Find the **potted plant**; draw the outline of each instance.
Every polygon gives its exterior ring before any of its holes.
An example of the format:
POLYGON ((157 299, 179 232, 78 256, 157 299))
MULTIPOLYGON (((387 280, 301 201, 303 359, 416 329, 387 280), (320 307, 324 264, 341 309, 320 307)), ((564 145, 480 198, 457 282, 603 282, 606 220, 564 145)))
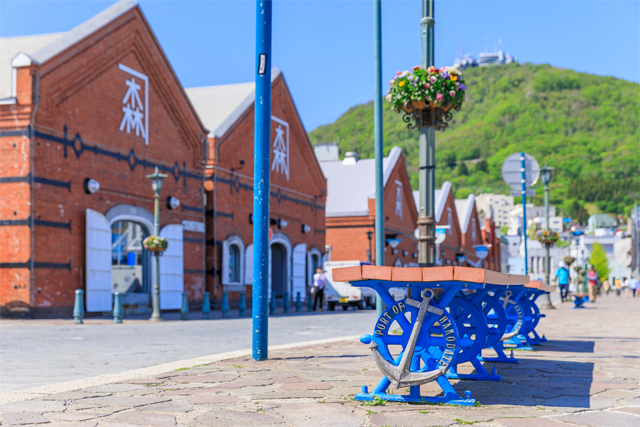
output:
POLYGON ((557 243, 559 239, 559 235, 557 232, 549 230, 540 230, 536 232, 537 240, 546 247, 552 247, 557 243))
POLYGON ((156 254, 160 255, 168 248, 168 243, 167 239, 161 237, 155 236, 149 236, 143 240, 143 245, 145 249, 156 254))
MULTIPOLYGON (((438 129, 444 129, 449 125, 445 122, 452 120, 451 109, 460 110, 465 97, 466 87, 460 71, 454 67, 443 67, 439 69, 432 66, 425 69, 421 66, 415 66, 409 71, 398 71, 395 77, 390 82, 390 89, 385 99, 392 104, 392 109, 397 112, 403 112, 426 125, 434 126, 438 129)), ((411 119, 405 116, 404 121, 407 122, 411 119)))
POLYGON ((567 265, 569 268, 574 261, 575 263, 575 258, 571 256, 565 256, 563 259, 563 260, 567 265))

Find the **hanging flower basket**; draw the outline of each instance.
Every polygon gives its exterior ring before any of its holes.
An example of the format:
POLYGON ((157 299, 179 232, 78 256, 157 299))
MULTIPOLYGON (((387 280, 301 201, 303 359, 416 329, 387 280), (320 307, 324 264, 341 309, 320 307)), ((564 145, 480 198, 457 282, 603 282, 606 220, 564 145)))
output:
POLYGON ((166 250, 168 246, 168 242, 165 238, 153 236, 149 236, 143 240, 143 245, 146 250, 156 253, 160 254, 166 250))
POLYGON ((569 268, 574 261, 575 263, 575 258, 570 256, 565 256, 563 259, 563 260, 567 265, 569 268))
POLYGON ((391 103, 393 111, 406 113, 403 119, 406 123, 414 119, 415 124, 409 126, 410 128, 418 126, 433 126, 440 130, 444 130, 453 116, 449 111, 453 109, 459 111, 465 98, 466 87, 460 71, 454 67, 444 67, 437 69, 433 66, 426 69, 420 66, 415 66, 409 71, 398 72, 390 82, 390 88, 385 100, 391 103))
POLYGON ((537 240, 543 245, 547 247, 553 246, 559 241, 559 235, 556 231, 540 230, 536 232, 537 240))

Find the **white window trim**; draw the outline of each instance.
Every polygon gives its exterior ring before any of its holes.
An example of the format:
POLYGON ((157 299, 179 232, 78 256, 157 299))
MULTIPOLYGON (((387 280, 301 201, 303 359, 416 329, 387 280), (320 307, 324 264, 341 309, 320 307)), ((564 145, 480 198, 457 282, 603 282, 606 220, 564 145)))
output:
POLYGON ((223 243, 222 252, 222 285, 243 285, 244 267, 245 246, 241 238, 235 235, 233 235, 228 237, 223 243), (231 282, 229 279, 229 261, 230 253, 229 249, 231 245, 236 245, 239 249, 239 281, 235 282, 231 282))

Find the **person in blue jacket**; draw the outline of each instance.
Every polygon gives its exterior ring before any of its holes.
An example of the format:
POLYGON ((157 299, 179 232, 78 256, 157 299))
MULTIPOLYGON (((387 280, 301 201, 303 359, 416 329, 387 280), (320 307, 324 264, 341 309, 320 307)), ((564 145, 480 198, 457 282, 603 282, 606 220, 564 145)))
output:
POLYGON ((559 267, 556 271, 554 279, 558 281, 561 298, 562 302, 569 301, 568 292, 570 280, 570 272, 564 260, 559 262, 559 267))

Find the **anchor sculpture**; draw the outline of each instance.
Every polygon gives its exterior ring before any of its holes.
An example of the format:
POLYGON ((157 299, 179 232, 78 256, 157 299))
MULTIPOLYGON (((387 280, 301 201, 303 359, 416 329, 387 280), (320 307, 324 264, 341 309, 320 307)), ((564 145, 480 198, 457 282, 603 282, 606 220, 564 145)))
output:
MULTIPOLYGON (((378 367, 396 388, 416 386, 429 382, 435 379, 446 371, 447 361, 452 359, 455 354, 456 344, 451 344, 452 349, 445 349, 447 357, 442 359, 438 364, 437 369, 415 372, 410 369, 415 364, 414 359, 416 355, 416 346, 427 312, 440 316, 444 313, 443 309, 428 305, 435 295, 431 289, 423 289, 421 302, 408 298, 404 300, 405 304, 418 308, 418 313, 411 330, 411 334, 404 350, 399 364, 395 365, 387 360, 378 349, 378 344, 372 339, 370 346, 378 367)), ((399 311, 404 311, 405 305, 402 301, 392 307, 399 311)), ((445 334, 449 336, 456 331, 451 327, 443 327, 445 334)), ((445 321, 444 325, 453 325, 446 316, 439 319, 445 321)), ((386 313, 380 319, 386 319, 386 313)))
POLYGON ((467 390, 462 399, 446 377, 452 374, 451 367, 467 361, 479 366, 489 376, 476 358, 488 342, 498 341, 507 326, 506 316, 503 312, 500 327, 489 326, 487 318, 474 297, 480 300, 490 298, 491 307, 495 306, 493 298, 487 291, 497 292, 499 287, 514 289, 527 281, 523 277, 497 273, 482 269, 458 267, 398 268, 365 265, 361 267, 350 267, 333 270, 334 281, 350 282, 353 286, 374 288, 387 307, 378 319, 372 334, 363 335, 360 340, 369 345, 375 362, 384 376, 371 393, 365 385, 362 392, 356 395, 356 400, 372 400, 376 398, 390 401, 444 403, 462 405, 473 405, 475 401, 467 390), (422 396, 420 390, 420 385, 435 381, 444 392, 439 396, 422 396), (389 292, 390 287, 406 286, 414 296, 395 302, 389 292), (387 393, 387 389, 392 386, 398 389, 409 387, 409 395, 387 393), (402 348, 399 353, 393 349, 402 348))

